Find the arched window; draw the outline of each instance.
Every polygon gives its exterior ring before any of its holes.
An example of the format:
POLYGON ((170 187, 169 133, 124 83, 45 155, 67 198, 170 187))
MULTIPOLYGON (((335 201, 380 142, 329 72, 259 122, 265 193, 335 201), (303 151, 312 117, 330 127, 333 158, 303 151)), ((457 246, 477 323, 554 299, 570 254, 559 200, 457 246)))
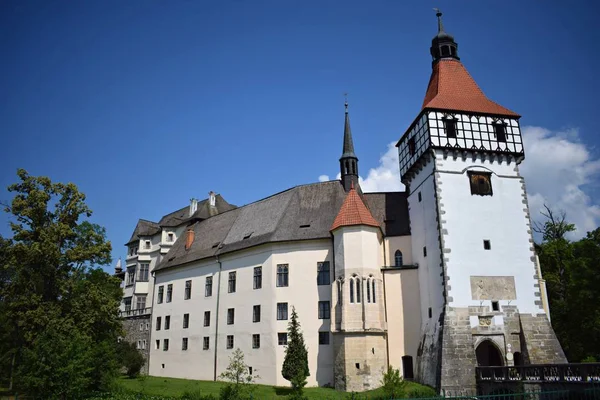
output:
POLYGON ((396 250, 395 255, 395 266, 398 267, 402 266, 403 264, 403 256, 401 251, 400 250, 396 250))
POLYGON ((372 282, 372 295, 373 303, 376 303, 376 299, 375 284, 375 279, 372 279, 371 284, 372 282))
POLYGON ((354 303, 354 279, 352 278, 349 279, 350 287, 350 303, 354 303))
POLYGON ((361 279, 362 278, 358 277, 356 279, 356 302, 359 303, 361 302, 361 279))
POLYGON ((369 303, 371 302, 370 279, 367 279, 366 291, 367 295, 367 302, 369 303))

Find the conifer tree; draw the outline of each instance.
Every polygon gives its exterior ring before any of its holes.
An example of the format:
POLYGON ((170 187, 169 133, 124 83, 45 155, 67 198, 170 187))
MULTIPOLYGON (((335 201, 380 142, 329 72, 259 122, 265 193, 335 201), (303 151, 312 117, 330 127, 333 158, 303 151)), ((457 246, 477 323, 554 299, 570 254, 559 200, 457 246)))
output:
POLYGON ((310 374, 308 366, 308 353, 300 327, 295 307, 292 307, 291 319, 288 325, 288 343, 285 352, 285 357, 282 369, 282 375, 286 380, 290 381, 296 395, 301 397, 302 393, 302 389, 306 384, 306 379, 310 374))

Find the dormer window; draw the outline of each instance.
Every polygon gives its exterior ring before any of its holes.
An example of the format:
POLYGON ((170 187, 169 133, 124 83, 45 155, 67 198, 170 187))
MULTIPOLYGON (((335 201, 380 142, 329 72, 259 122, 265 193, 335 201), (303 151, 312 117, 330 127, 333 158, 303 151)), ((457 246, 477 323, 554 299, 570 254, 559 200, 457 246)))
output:
POLYGON ((167 242, 173 242, 174 240, 174 234, 172 233, 168 233, 167 236, 167 242))
POLYGON ((496 138, 497 142, 506 142, 506 128, 505 124, 501 123, 494 123, 493 125, 496 138))
POLYGON ((470 182, 471 194, 474 195, 479 195, 483 196, 487 195, 491 196, 493 194, 492 190, 491 179, 491 173, 483 172, 468 172, 468 177, 470 182))
POLYGON ((447 138, 456 138, 457 136, 457 131, 456 126, 457 128, 457 123, 455 119, 451 118, 443 118, 443 122, 446 133, 447 138))
POLYGON ((145 249, 150 249, 151 247, 151 241, 147 240, 145 242, 145 249))

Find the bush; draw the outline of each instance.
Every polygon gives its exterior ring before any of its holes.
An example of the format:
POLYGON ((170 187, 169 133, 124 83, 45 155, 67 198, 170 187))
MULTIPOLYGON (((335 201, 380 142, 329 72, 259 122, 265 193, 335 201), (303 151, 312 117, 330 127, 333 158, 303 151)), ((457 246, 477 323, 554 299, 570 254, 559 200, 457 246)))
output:
POLYGON ((182 395, 181 400, 218 400, 213 395, 209 394, 202 394, 201 390, 197 390, 192 392, 187 391, 182 395))
POLYGON ((138 376, 145 362, 142 354, 137 349, 135 344, 124 341, 121 341, 118 346, 119 358, 122 366, 126 369, 126 373, 130 378, 134 378, 138 376))
POLYGON ((416 388, 413 388, 407 391, 406 396, 406 397, 411 398, 429 398, 438 396, 435 390, 429 387, 420 387, 416 388))
POLYGON ((405 386, 406 384, 400 376, 398 369, 395 369, 390 365, 387 370, 383 377, 382 382, 382 387, 384 395, 387 399, 391 399, 398 398, 403 395, 405 386))

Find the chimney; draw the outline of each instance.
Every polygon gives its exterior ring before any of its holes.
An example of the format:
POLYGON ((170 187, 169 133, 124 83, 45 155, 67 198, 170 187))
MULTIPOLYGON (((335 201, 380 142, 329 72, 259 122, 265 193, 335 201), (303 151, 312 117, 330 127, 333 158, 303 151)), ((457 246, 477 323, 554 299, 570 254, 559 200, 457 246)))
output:
POLYGON ((189 215, 190 217, 197 211, 198 201, 197 199, 193 198, 190 201, 189 215))
POLYGON ((117 274, 117 275, 122 273, 122 271, 121 258, 119 258, 115 267, 115 274, 117 274))
POLYGON ((213 216, 219 213, 218 212, 216 205, 216 195, 212 190, 211 192, 210 190, 208 199, 209 201, 209 212, 210 216, 213 216))
POLYGON ((191 228, 189 228, 186 233, 186 240, 185 249, 188 250, 190 249, 193 243, 195 237, 195 233, 193 229, 191 228))

